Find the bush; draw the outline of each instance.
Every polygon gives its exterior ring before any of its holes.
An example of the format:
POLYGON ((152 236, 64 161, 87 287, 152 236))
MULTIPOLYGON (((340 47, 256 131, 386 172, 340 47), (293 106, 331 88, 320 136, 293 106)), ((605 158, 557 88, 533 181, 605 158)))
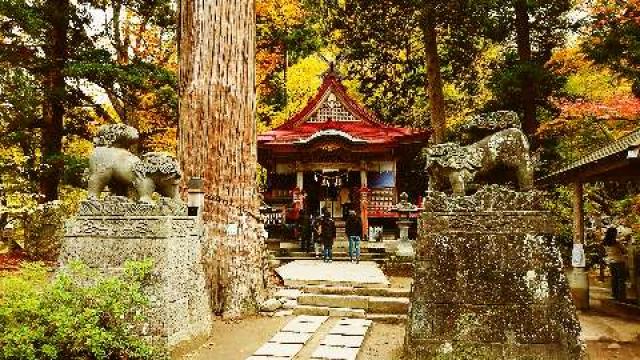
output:
POLYGON ((52 281, 47 269, 39 264, 26 264, 19 273, 0 276, 0 359, 129 359, 160 359, 166 357, 164 351, 155 348, 138 335, 146 328, 144 315, 149 302, 141 289, 148 281, 152 265, 150 261, 127 263, 123 275, 118 277, 101 277, 90 271, 83 264, 72 264, 67 272, 57 275, 52 281))

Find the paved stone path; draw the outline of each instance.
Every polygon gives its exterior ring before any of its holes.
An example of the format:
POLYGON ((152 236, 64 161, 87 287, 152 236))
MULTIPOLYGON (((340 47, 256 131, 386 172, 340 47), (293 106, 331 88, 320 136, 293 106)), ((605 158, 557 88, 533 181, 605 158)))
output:
POLYGON ((375 262, 365 261, 356 264, 349 262, 339 262, 325 263, 321 260, 298 260, 277 268, 276 271, 282 278, 286 287, 296 287, 314 285, 341 286, 364 287, 389 287, 391 284, 380 268, 375 262))
POLYGON ((372 323, 372 320, 356 319, 342 319, 336 324, 322 340, 319 347, 314 351, 311 357, 313 359, 348 360, 355 360, 368 330, 372 323))
POLYGON ((265 344, 261 347, 250 357, 246 360, 277 360, 293 359, 300 351, 314 334, 328 318, 327 316, 309 316, 303 315, 295 318, 288 323, 265 344))
MULTIPOLYGON (((334 320, 335 325, 330 328, 322 326, 329 317, 323 316, 298 316, 287 324, 266 343, 262 346, 251 356, 246 360, 286 360, 318 359, 329 360, 355 360, 369 328, 373 324, 371 320, 345 318, 338 321, 334 320), (322 340, 309 341, 313 338, 322 340), (306 350, 301 352, 307 343, 306 350)), ((327 325, 332 326, 331 321, 327 325)))

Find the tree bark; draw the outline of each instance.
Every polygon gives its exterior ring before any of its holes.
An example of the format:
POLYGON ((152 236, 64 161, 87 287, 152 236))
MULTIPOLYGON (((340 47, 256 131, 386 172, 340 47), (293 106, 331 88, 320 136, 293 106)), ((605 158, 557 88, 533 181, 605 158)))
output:
POLYGON ((65 111, 64 101, 66 97, 66 90, 64 74, 68 54, 67 47, 67 36, 69 24, 69 0, 49 0, 46 8, 50 11, 48 15, 50 27, 50 45, 46 50, 46 55, 49 63, 44 83, 45 91, 45 98, 43 106, 43 120, 41 132, 41 150, 44 166, 39 183, 39 189, 42 196, 42 201, 50 201, 58 199, 58 187, 63 173, 64 165, 62 156, 63 122, 65 111))
POLYGON ((437 35, 435 9, 430 4, 425 4, 423 8, 424 13, 422 22, 427 68, 427 77, 426 86, 430 104, 431 125, 433 129, 433 140, 435 144, 445 142, 446 122, 445 105, 443 89, 443 84, 441 76, 440 63, 437 46, 437 35))
POLYGON ((521 68, 524 72, 521 81, 522 92, 521 103, 523 114, 523 130, 528 136, 531 143, 533 144, 537 143, 536 138, 536 134, 538 127, 536 112, 537 85, 530 71, 531 67, 532 53, 531 47, 529 18, 527 0, 515 0, 515 21, 517 49, 521 68))
POLYGON ((256 105, 255 82, 255 19, 254 0, 228 0, 208 1, 182 0, 180 11, 179 53, 180 69, 179 141, 178 150, 185 181, 194 176, 203 177, 205 184, 205 204, 203 217, 207 231, 207 269, 211 281, 213 304, 226 318, 237 318, 255 312, 264 295, 266 254, 258 220, 258 203, 256 175, 257 154, 255 113, 256 105), (235 236, 232 223, 239 227, 235 236))

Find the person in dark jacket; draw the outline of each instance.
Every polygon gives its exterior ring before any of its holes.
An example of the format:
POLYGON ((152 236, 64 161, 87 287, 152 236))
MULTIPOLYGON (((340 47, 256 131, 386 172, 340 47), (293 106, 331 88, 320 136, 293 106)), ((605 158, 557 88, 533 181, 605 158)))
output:
POLYGON ((606 261, 609 265, 611 276, 611 281, 612 295, 615 300, 622 301, 626 301, 626 287, 627 271, 625 251, 624 247, 617 241, 617 229, 614 227, 608 227, 606 231, 603 242, 606 252, 606 261))
POLYGON ((349 244, 349 254, 351 262, 359 263, 360 257, 360 242, 362 238, 362 222, 354 210, 350 210, 346 222, 345 229, 349 244))
POLYGON ((306 252, 310 252, 312 247, 312 224, 310 216, 304 208, 300 214, 298 222, 299 230, 300 228, 300 233, 301 251, 306 252))
POLYGON ((322 250, 321 224, 322 218, 320 214, 316 213, 312 219, 312 240, 315 254, 315 258, 320 258, 322 250))
POLYGON ((331 215, 328 209, 324 209, 322 217, 320 224, 321 230, 321 238, 323 243, 324 249, 324 263, 332 262, 332 249, 336 234, 336 228, 334 220, 331 217, 331 215))

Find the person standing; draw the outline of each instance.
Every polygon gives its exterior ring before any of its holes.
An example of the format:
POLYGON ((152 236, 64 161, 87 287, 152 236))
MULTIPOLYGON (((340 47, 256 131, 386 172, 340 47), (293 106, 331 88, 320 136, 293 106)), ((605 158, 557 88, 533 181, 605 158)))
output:
POLYGON ((322 248, 322 237, 321 235, 322 231, 321 226, 322 218, 317 212, 312 219, 312 239, 316 258, 319 259, 321 254, 322 248))
POLYGON ((617 241, 617 230, 614 226, 607 228, 603 241, 606 252, 606 261, 609 266, 611 274, 611 281, 612 295, 615 300, 622 301, 626 301, 626 281, 627 273, 625 253, 623 246, 617 241))
POLYGON ((349 254, 351 262, 359 263, 360 257, 360 243, 362 236, 362 222, 360 218, 354 210, 350 210, 347 218, 345 228, 348 239, 349 245, 349 254))
POLYGON ((311 245, 312 238, 312 225, 310 216, 304 208, 300 214, 298 223, 300 231, 301 251, 306 252, 311 252, 312 243, 311 245))
POLYGON ((336 234, 336 228, 334 220, 331 217, 329 210, 325 209, 323 213, 320 225, 322 242, 324 247, 324 263, 332 262, 332 249, 336 234))

